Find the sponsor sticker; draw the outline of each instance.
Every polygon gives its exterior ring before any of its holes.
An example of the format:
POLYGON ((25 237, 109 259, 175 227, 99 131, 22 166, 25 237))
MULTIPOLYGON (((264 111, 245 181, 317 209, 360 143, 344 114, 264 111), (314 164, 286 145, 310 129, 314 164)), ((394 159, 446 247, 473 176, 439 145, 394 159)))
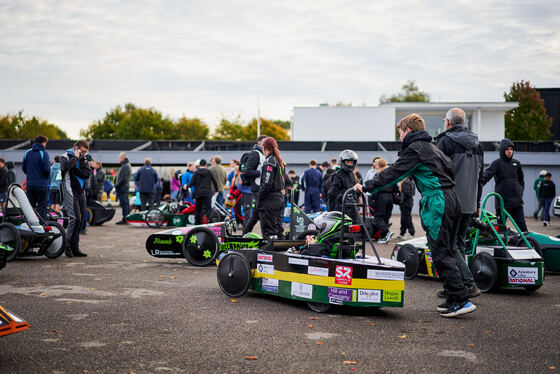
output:
POLYGON ((358 292, 358 302, 371 303, 380 303, 381 301, 381 290, 367 290, 359 289, 358 292))
POLYGON ((258 264, 257 267, 257 269, 259 273, 268 274, 274 274, 274 267, 273 265, 263 264, 258 264))
POLYGON ((272 263, 273 261, 273 255, 267 254, 258 254, 257 257, 257 261, 260 262, 265 262, 272 263))
POLYGON ((352 271, 353 273, 352 267, 348 266, 336 266, 335 275, 335 284, 346 285, 351 285, 352 283, 352 271))
POLYGON ((308 274, 310 275, 314 275, 328 277, 329 269, 327 268, 310 266, 308 268, 308 274))
POLYGON ((308 261, 307 259, 303 259, 291 257, 289 257, 288 262, 289 264, 298 265, 302 265, 306 266, 308 265, 308 261))
POLYGON ((172 251, 168 251, 156 249, 151 251, 153 256, 173 256, 177 255, 177 253, 172 251))
POLYGON ((274 279, 262 278, 262 290, 265 291, 271 292, 278 293, 278 289, 279 281, 278 279, 274 279))
POLYGON ((538 268, 530 267, 508 267, 508 284, 535 284, 538 279, 538 268))
POLYGON ((312 299, 313 287, 312 285, 295 282, 291 282, 291 295, 299 297, 308 299, 312 299))
POLYGON ((153 239, 153 244, 166 245, 170 245, 172 244, 172 240, 171 238, 167 239, 162 239, 157 237, 153 239))
POLYGON ((328 295, 329 303, 334 304, 342 305, 344 301, 352 301, 353 291, 352 289, 348 289, 340 288, 329 287, 328 290, 328 295))
POLYGON ((171 232, 171 235, 181 235, 182 233, 182 231, 180 230, 175 230, 171 232))
POLYGON ((368 269, 367 272, 367 277, 368 279, 391 280, 404 280, 404 272, 402 271, 379 270, 377 269, 368 269))
POLYGON ((402 298, 402 295, 401 291, 397 290, 383 290, 383 300, 387 302, 401 302, 402 298))

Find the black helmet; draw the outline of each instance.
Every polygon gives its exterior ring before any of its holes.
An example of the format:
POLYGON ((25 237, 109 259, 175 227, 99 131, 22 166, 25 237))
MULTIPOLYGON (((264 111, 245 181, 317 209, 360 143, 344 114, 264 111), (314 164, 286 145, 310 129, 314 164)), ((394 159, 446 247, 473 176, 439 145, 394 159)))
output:
POLYGON ((339 155, 339 162, 342 169, 348 172, 349 172, 353 171, 356 166, 358 161, 358 157, 357 153, 351 150, 347 149, 348 150, 343 150, 339 155), (352 167, 346 165, 345 161, 352 161, 352 167))

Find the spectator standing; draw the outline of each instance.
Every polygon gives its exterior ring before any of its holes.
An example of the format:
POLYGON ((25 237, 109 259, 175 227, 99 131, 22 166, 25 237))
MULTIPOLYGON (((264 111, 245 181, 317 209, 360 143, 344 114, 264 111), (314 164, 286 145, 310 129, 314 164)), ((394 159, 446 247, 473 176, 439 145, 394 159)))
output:
MULTIPOLYGON (((379 156, 375 156, 372 162, 372 166, 368 171, 364 180, 364 183, 368 181, 373 180, 376 174, 377 162, 381 157, 379 156)), ((369 206, 373 208, 373 201, 369 192, 366 193, 367 198, 367 202, 369 206)))
POLYGON ((401 182, 399 187, 402 197, 402 201, 399 207, 400 207, 401 216, 400 221, 400 234, 397 238, 403 238, 407 230, 412 238, 415 234, 415 229, 413 223, 411 214, 414 203, 413 197, 415 193, 416 188, 414 182, 411 178, 407 177, 401 182))
POLYGON ((285 191, 283 166, 284 164, 282 159, 275 139, 271 137, 267 137, 263 143, 263 151, 266 157, 261 172, 262 177, 257 199, 258 203, 257 207, 261 224, 261 230, 263 238, 283 238, 283 228, 282 217, 284 201, 283 196, 285 191))
POLYGON ((146 158, 144 166, 139 169, 135 175, 134 179, 140 193, 141 205, 141 210, 147 210, 151 208, 153 204, 154 194, 156 191, 156 186, 159 180, 157 172, 151 167, 151 158, 146 158))
MULTIPOLYGON (((505 209, 517 224, 520 230, 526 233, 527 229, 523 206, 524 176, 520 162, 513 158, 514 152, 514 144, 510 139, 506 138, 500 142, 500 150, 499 148, 500 157, 492 162, 488 168, 484 171, 483 180, 485 185, 490 179, 494 178, 495 184, 495 192, 501 195, 503 200, 505 209)), ((499 204, 496 200, 496 214, 500 216, 499 204)))
POLYGON ((231 171, 228 174, 227 179, 230 184, 230 188, 232 185, 232 181, 234 178, 236 174, 236 169, 234 169, 240 165, 239 160, 235 159, 232 159, 230 162, 231 171))
POLYGON ((331 169, 335 171, 337 170, 337 167, 339 167, 338 162, 339 161, 335 158, 332 158, 330 162, 330 169, 331 169))
POLYGON ((320 165, 320 169, 319 170, 321 171, 322 175, 324 175, 326 171, 327 170, 328 170, 330 166, 329 162, 326 161, 324 162, 320 165))
POLYGON ((96 173, 95 177, 97 188, 97 195, 96 197, 97 201, 102 201, 102 195, 103 195, 106 178, 106 174, 103 168, 102 162, 97 160, 96 165, 96 173))
POLYGON ((5 166, 5 160, 2 158, 0 158, 0 206, 3 210, 5 206, 7 199, 7 193, 9 185, 9 174, 7 169, 5 166))
POLYGON ((337 170, 330 168, 326 170, 324 177, 323 175, 322 199, 326 206, 328 211, 334 210, 334 201, 332 191, 332 184, 333 178, 337 170))
POLYGON ((207 160, 201 159, 199 163, 199 167, 193 175, 191 180, 188 185, 189 188, 194 186, 195 215, 195 224, 198 225, 203 224, 203 216, 210 217, 211 208, 212 188, 216 191, 218 190, 218 185, 211 172, 207 168, 207 160))
POLYGON ((14 183, 16 183, 16 173, 14 167, 14 162, 12 161, 8 161, 7 160, 6 165, 8 172, 8 184, 10 185, 14 183))
POLYGON ((187 162, 187 169, 183 175, 182 173, 181 182, 181 193, 183 197, 183 201, 186 201, 192 204, 194 204, 193 196, 194 188, 188 188, 188 186, 196 169, 195 162, 187 162))
POLYGON ((117 174, 115 181, 114 187, 116 191, 117 197, 122 210, 122 219, 115 224, 123 224, 127 224, 126 219, 130 211, 129 198, 129 184, 131 177, 131 168, 128 157, 127 153, 121 152, 119 155, 120 168, 117 174))
MULTIPOLYGON (((445 124, 446 131, 436 137, 437 148, 450 158, 453 166, 455 184, 454 189, 459 198, 461 211, 455 246, 457 250, 455 254, 457 264, 463 283, 469 290, 469 298, 477 297, 481 292, 476 285, 472 274, 466 261, 466 244, 468 228, 472 218, 479 210, 483 184, 483 162, 484 152, 477 135, 466 128, 466 113, 461 108, 452 108, 446 113, 445 124)), ((445 289, 441 289, 437 292, 440 297, 447 297, 445 289)))
POLYGON ((244 184, 249 184, 251 188, 251 200, 247 207, 243 231, 243 235, 251 231, 259 219, 259 215, 256 208, 257 206, 257 199, 261 178, 261 170, 265 160, 265 157, 262 149, 262 145, 267 136, 266 135, 262 135, 257 138, 257 143, 249 154, 245 165, 243 165, 243 160, 241 159, 242 164, 240 170, 242 179, 244 184))
POLYGON ((543 226, 550 226, 550 210, 551 204, 553 200, 556 196, 556 190, 554 182, 551 179, 552 174, 548 171, 545 175, 545 180, 541 182, 540 191, 540 197, 542 201, 543 209, 543 226))
POLYGON ((62 173, 62 191, 64 204, 69 220, 67 231, 68 241, 66 251, 67 257, 84 257, 88 255, 80 251, 79 246, 79 234, 81 230, 82 222, 82 218, 85 214, 85 197, 84 193, 85 181, 90 179, 91 171, 90 167, 85 157, 89 149, 89 144, 84 140, 79 140, 74 144, 73 149, 67 150, 64 154, 60 156, 60 165, 62 173))
MULTIPOLYGON (((389 230, 389 221, 392 214, 393 204, 393 195, 399 193, 399 189, 397 184, 393 184, 393 185, 377 192, 371 194, 373 213, 373 227, 372 234, 379 230, 380 232, 378 243, 381 244, 386 244, 390 239, 393 234, 393 232, 389 230)), ((387 168, 387 161, 380 157, 376 162, 376 174, 379 174, 387 168)))
POLYGON ((222 161, 222 156, 217 155, 212 158, 212 165, 208 168, 215 180, 218 185, 216 202, 223 206, 225 201, 224 196, 224 190, 227 183, 228 183, 227 174, 223 166, 221 165, 222 161))
MULTIPOLYGON (((181 189, 181 184, 180 180, 176 177, 175 169, 171 168, 169 173, 170 183, 170 191, 171 201, 175 202, 179 193, 180 187, 181 189)), ((179 173, 180 175, 180 170, 179 173)))
POLYGON ((309 163, 309 168, 305 170, 301 179, 301 190, 305 192, 304 201, 304 209, 306 213, 316 212, 320 212, 321 196, 323 181, 323 177, 320 170, 317 169, 317 164, 315 160, 311 160, 309 163))
MULTIPOLYGON (((536 209, 534 213, 533 214, 535 220, 537 220, 540 212, 543 206, 542 201, 540 195, 540 188, 541 184, 545 179, 547 172, 546 170, 541 170, 539 174, 539 177, 535 180, 534 185, 533 187, 535 191, 538 204, 536 209)), ((543 214, 541 214, 541 219, 543 218, 543 214)))
POLYGON ((62 201, 61 187, 62 178, 62 174, 60 166, 60 156, 56 155, 54 158, 54 163, 51 165, 49 179, 49 192, 51 205, 51 209, 60 214, 60 209, 62 201))
POLYGON ((290 202, 293 204, 299 204, 299 198, 300 180, 299 175, 298 177, 295 171, 296 170, 290 169, 292 170, 289 170, 288 174, 292 182, 291 186, 288 187, 290 202), (292 197, 291 191, 292 192, 293 190, 293 201, 291 201, 292 197))
POLYGON ((26 151, 23 158, 22 169, 27 177, 26 182, 27 196, 32 207, 36 209, 39 215, 43 220, 47 221, 48 189, 48 180, 50 172, 50 162, 49 155, 45 148, 48 141, 46 136, 40 135, 35 138, 32 148, 26 151))

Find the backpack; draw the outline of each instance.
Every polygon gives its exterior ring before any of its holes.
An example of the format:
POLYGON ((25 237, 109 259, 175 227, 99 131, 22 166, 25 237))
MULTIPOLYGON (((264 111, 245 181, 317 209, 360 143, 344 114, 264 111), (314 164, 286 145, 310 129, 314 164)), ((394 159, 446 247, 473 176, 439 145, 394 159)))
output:
POLYGON ((250 180, 245 174, 247 163, 250 153, 251 152, 246 152, 241 156, 239 169, 240 171, 241 184, 244 186, 250 186, 250 180))

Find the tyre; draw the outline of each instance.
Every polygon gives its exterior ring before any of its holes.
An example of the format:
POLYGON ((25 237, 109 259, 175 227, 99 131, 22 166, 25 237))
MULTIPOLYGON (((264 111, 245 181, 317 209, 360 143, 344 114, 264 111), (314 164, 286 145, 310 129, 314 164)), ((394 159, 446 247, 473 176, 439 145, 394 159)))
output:
POLYGON ((86 207, 86 220, 89 225, 94 225, 94 214, 92 209, 88 207, 86 207))
POLYGON ((296 236, 295 240, 305 240, 305 239, 308 235, 312 236, 316 236, 319 232, 318 230, 305 230, 296 236))
POLYGON ((8 254, 5 261, 11 261, 20 254, 21 246, 21 238, 19 232, 13 224, 6 222, 0 224, 0 241, 6 246, 12 249, 8 254))
POLYGON ((471 272, 478 287, 482 292, 488 292, 494 289, 497 279, 497 265, 493 257, 489 253, 482 252, 475 255, 471 263, 470 268, 471 272))
POLYGON ((420 263, 420 257, 417 248, 410 244, 406 244, 401 246, 397 254, 397 261, 401 262, 405 264, 405 279, 413 279, 417 275, 420 263))
MULTIPOLYGON (((539 255, 542 259, 544 256, 542 248, 538 242, 537 241, 537 240, 531 237, 526 237, 526 238, 529 243, 533 248, 539 255)), ((527 246, 525 242, 522 238, 520 238, 517 244, 517 246, 523 247, 527 246)))
POLYGON ((182 253, 189 263, 195 266, 203 267, 208 265, 215 261, 219 251, 219 240, 215 234, 209 229, 205 227, 195 227, 188 232, 185 237, 182 244, 182 253))
POLYGON ((228 252, 219 263, 217 270, 217 278, 219 286, 224 293, 230 297, 237 298, 245 295, 249 288, 252 278, 250 266, 248 261, 243 254, 234 252, 228 252))
POLYGON ((312 302, 307 302, 308 307, 313 311, 317 313, 324 313, 330 310, 331 308, 331 304, 312 302))
POLYGON ((148 227, 154 228, 158 228, 162 226, 165 218, 163 212, 162 212, 158 209, 151 209, 147 212, 145 221, 148 227))
POLYGON ((56 234, 62 234, 52 241, 44 250, 44 255, 47 257, 52 259, 57 258, 63 254, 66 248, 67 236, 66 232, 62 226, 57 222, 51 222, 50 224, 52 232, 56 234))

